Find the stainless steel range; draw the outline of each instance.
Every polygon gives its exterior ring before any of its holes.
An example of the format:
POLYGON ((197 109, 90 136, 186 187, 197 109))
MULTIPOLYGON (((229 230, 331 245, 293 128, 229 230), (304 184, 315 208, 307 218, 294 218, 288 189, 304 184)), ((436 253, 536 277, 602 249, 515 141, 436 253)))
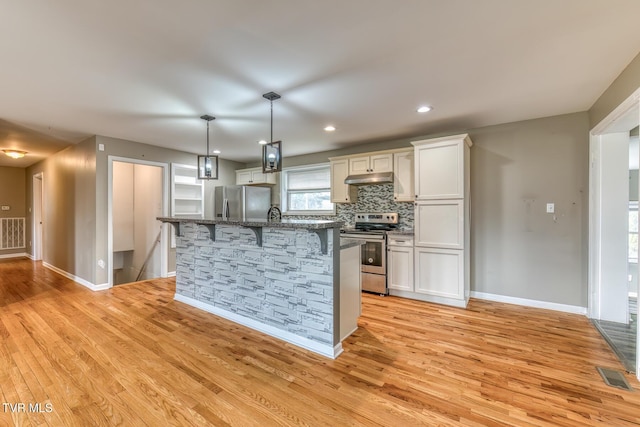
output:
POLYGON ((341 238, 346 239, 358 239, 366 241, 361 250, 361 287, 363 291, 378 293, 385 296, 388 293, 386 271, 387 262, 386 258, 387 254, 386 248, 387 238, 386 233, 397 228, 398 220, 398 213, 357 213, 355 220, 355 228, 347 228, 342 230, 341 238))

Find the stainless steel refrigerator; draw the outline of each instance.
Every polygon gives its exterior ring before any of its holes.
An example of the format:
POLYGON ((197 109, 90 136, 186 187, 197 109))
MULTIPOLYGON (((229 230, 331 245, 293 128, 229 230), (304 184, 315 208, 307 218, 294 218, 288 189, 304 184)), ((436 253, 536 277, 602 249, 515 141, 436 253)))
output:
POLYGON ((271 189, 266 187, 238 186, 217 186, 215 189, 215 219, 250 221, 266 221, 268 211, 271 205, 271 189))

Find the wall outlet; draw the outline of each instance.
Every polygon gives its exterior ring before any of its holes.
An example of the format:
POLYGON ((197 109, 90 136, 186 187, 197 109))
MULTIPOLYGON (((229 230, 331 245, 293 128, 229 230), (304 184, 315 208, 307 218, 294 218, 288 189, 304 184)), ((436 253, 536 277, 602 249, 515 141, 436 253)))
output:
POLYGON ((6 205, 2 205, 1 208, 2 211, 8 211, 10 210, 10 206, 6 205))
POLYGON ((98 143, 98 150, 100 151, 104 151, 105 149, 105 148, 104 144, 100 143, 99 145, 98 143))
POLYGON ((98 261, 98 266, 103 269, 105 268, 105 262, 101 259, 99 260, 98 261))
POLYGON ((549 213, 555 213, 555 204, 553 203, 547 203, 546 208, 546 212, 549 213))

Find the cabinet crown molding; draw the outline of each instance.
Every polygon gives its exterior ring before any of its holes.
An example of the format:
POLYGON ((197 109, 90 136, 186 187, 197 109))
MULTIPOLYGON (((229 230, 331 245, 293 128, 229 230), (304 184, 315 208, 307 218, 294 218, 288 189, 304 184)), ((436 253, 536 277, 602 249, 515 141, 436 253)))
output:
POLYGON ((426 139, 423 140, 413 141, 410 143, 414 146, 418 145, 434 143, 447 141, 462 140, 470 147, 474 144, 470 139, 469 134, 464 134, 460 134, 442 137, 426 139))
POLYGON ((328 158, 329 161, 348 159, 350 158, 368 156, 383 154, 391 154, 411 151, 414 150, 410 147, 405 148, 401 148, 395 149, 383 150, 368 152, 353 153, 353 154, 338 156, 328 158))

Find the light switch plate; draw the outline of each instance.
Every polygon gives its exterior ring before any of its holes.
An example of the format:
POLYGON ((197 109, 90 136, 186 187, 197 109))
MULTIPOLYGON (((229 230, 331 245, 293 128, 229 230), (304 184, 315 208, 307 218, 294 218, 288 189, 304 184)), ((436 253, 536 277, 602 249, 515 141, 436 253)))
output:
POLYGON ((554 213, 555 211, 555 204, 553 203, 547 203, 546 208, 546 212, 549 213, 554 213))
POLYGON ((10 210, 10 206, 6 205, 2 205, 1 208, 2 211, 8 211, 10 210))

